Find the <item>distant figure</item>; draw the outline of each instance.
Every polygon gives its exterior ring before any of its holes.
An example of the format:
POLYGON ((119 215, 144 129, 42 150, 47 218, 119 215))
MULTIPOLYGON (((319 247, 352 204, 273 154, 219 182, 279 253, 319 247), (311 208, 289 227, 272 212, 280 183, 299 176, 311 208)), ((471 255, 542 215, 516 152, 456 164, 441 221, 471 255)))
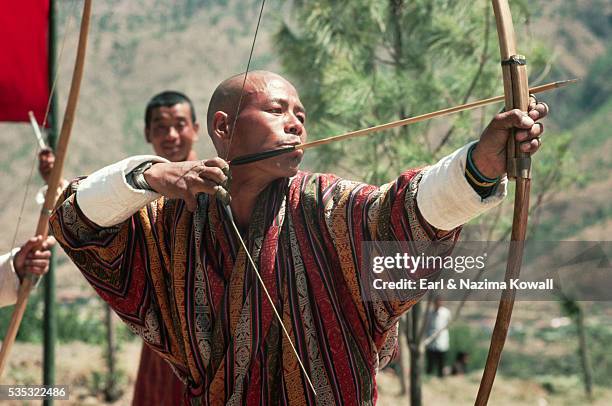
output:
POLYGON ((456 359, 451 369, 451 375, 463 375, 467 373, 467 366, 469 359, 469 354, 465 352, 461 351, 456 354, 456 359))
POLYGON ((427 328, 427 337, 435 336, 429 343, 426 348, 426 370, 427 374, 432 374, 435 369, 439 377, 443 377, 445 358, 449 348, 449 338, 448 325, 451 319, 451 314, 450 310, 442 305, 442 301, 438 296, 434 301, 434 308, 429 316, 427 328))

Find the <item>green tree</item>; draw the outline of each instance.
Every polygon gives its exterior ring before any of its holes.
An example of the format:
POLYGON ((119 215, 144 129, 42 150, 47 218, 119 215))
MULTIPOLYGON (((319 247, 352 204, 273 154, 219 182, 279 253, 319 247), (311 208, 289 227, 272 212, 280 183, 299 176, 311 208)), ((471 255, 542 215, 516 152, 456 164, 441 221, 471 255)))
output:
MULTIPOLYGON (((391 0, 379 2, 357 0, 349 2, 320 1, 296 1, 290 15, 276 34, 282 64, 289 76, 299 78, 300 93, 309 113, 308 126, 311 138, 319 138, 447 107, 502 92, 494 21, 489 1, 467 2, 444 0, 391 0)), ((366 139, 329 145, 318 150, 314 155, 317 169, 343 168, 352 175, 374 183, 387 181, 405 168, 429 162, 469 139, 476 139, 483 127, 477 115, 466 113, 452 118, 403 128, 366 139)), ((531 63, 531 71, 542 65, 543 52, 531 50, 521 52, 538 55, 531 63)), ((518 10, 514 15, 526 19, 524 2, 514 2, 518 10)))

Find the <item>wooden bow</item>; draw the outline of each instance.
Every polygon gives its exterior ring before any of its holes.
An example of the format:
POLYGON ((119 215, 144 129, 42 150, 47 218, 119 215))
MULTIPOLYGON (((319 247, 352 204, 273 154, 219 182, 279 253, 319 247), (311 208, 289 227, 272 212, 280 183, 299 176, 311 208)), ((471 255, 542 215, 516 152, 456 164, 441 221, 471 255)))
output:
MULTIPOLYGON (((508 0, 492 0, 496 20, 501 58, 506 110, 519 109, 526 112, 529 104, 529 93, 525 60, 523 56, 517 54, 515 36, 508 0)), ((522 261, 525 236, 527 227, 530 185, 530 170, 531 162, 529 154, 519 150, 519 143, 515 142, 514 131, 508 139, 507 156, 508 160, 507 166, 508 178, 516 180, 516 185, 513 221, 509 254, 505 277, 506 285, 510 286, 510 279, 518 278, 522 261)), ((480 406, 487 405, 506 338, 511 318, 515 297, 515 289, 507 288, 502 292, 495 325, 492 335, 488 356, 476 400, 475 405, 480 406)))
MULTIPOLYGON (((50 177, 43 207, 41 211, 36 230, 35 235, 42 235, 44 240, 48 234, 48 221, 58 196, 58 190, 62 177, 62 172, 68 144, 75 115, 83 72, 91 12, 91 0, 85 0, 82 17, 76 60, 67 104, 57 147, 55 152, 56 160, 50 177)), ((7 332, 4 338, 0 352, 0 378, 6 364, 12 346, 14 342, 29 299, 29 295, 38 278, 32 275, 27 275, 20 285, 17 302, 15 306, 7 332)))

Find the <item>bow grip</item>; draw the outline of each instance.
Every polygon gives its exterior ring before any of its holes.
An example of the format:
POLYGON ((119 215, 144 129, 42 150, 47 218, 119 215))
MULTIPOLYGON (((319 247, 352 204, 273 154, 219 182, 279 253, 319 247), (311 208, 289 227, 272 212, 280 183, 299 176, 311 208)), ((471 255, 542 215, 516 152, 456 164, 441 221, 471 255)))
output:
MULTIPOLYGON (((521 55, 513 55, 501 62, 502 68, 506 109, 519 109, 527 113, 529 101, 529 96, 528 89, 520 84, 527 82, 526 58, 521 55)), ((515 141, 515 137, 516 129, 513 129, 507 143, 507 175, 509 179, 523 178, 526 179, 531 179, 531 161, 530 154, 520 150, 520 144, 515 141)))

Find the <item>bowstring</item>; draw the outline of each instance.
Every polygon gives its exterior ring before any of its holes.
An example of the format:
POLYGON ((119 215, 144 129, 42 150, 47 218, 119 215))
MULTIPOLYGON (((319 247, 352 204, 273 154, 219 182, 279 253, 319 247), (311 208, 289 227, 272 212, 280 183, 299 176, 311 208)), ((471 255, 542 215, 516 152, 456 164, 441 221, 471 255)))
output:
MULTIPOLYGON (((233 218, 229 204, 223 203, 228 215, 229 220, 241 246, 249 260, 250 264, 253 268, 265 294, 271 305, 274 313, 279 322, 282 329, 294 353, 302 371, 311 389, 316 397, 316 391, 312 382, 287 330, 277 309, 276 308, 269 292, 247 247, 233 218)), ((237 122, 244 95, 244 91, 258 34, 266 0, 262 0, 262 4, 260 9, 255 32, 251 47, 238 102, 230 134, 230 138, 224 160, 226 161, 229 158, 231 146, 235 132, 237 122)))
POLYGON ((231 146, 232 143, 237 121, 244 95, 244 91, 250 67, 259 30, 264 8, 266 0, 262 0, 262 4, 259 13, 258 19, 254 36, 251 47, 247 64, 239 98, 232 126, 230 133, 230 138, 228 146, 224 160, 227 161, 228 157, 229 158, 231 146))
MULTIPOLYGON (((59 67, 62 57, 68 34, 70 32, 76 9, 77 0, 73 0, 72 7, 69 12, 58 56, 55 62, 56 67, 54 76, 46 105, 45 113, 41 127, 41 128, 45 128, 50 111, 52 100, 55 94, 57 84, 59 77, 59 67)), ((9 259, 12 263, 14 256, 15 250, 14 250, 22 219, 29 191, 33 178, 34 172, 38 159, 38 155, 41 150, 37 143, 34 156, 31 163, 29 175, 27 179, 14 233, 12 238, 11 249, 9 259)), ((53 55, 48 54, 48 58, 53 58, 53 55)))

